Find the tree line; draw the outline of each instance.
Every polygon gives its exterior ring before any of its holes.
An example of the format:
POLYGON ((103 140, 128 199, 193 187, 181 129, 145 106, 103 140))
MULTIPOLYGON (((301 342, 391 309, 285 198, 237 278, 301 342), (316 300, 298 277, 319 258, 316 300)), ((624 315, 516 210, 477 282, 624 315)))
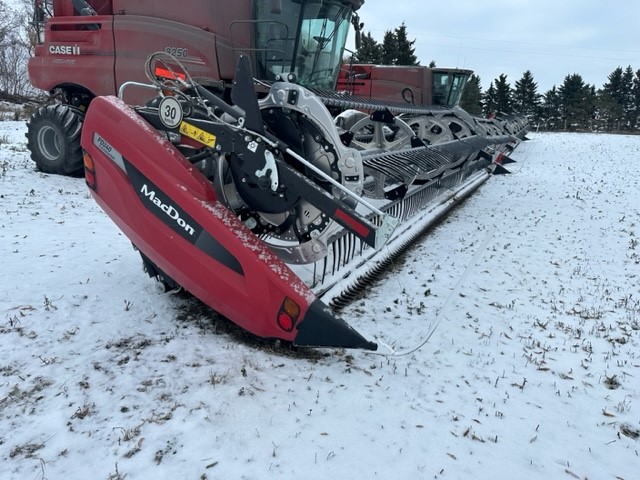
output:
POLYGON ((576 73, 566 75, 562 84, 540 94, 532 73, 528 69, 515 83, 513 87, 508 83, 506 75, 502 74, 490 84, 486 91, 481 92, 479 76, 473 75, 465 87, 461 101, 461 106, 471 113, 485 115, 519 113, 527 115, 535 126, 548 130, 592 130, 612 132, 637 132, 640 128, 640 69, 634 71, 630 65, 625 68, 619 66, 610 73, 602 87, 598 88, 585 82, 581 75, 576 73))
MULTIPOLYGON (((482 92, 480 76, 472 75, 465 86, 460 106, 474 115, 506 115, 517 113, 526 115, 534 125, 546 130, 592 130, 633 132, 640 130, 640 69, 634 71, 630 65, 625 68, 619 66, 608 75, 608 81, 599 89, 585 82, 581 75, 576 73, 566 75, 562 84, 542 94, 538 92, 538 87, 532 72, 528 70, 511 86, 506 75, 502 74, 492 81, 486 90, 482 92)), ((397 28, 385 32, 382 43, 378 43, 369 32, 362 35, 354 60, 360 63, 372 63, 386 65, 419 65, 414 48, 415 40, 408 39, 405 23, 397 28)), ((435 62, 431 61, 429 66, 434 68, 435 62)))

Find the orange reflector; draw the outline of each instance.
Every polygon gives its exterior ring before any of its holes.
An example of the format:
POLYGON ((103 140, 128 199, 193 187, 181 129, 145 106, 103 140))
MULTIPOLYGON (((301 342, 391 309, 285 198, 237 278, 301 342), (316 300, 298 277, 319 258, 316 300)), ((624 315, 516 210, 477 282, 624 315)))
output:
POLYGON ((295 318, 299 315, 300 311, 300 309, 296 302, 289 298, 290 297, 285 297, 285 299, 283 303, 283 308, 286 313, 290 316, 294 318, 295 318))
POLYGON ((293 329, 298 319, 300 312, 300 308, 298 304, 293 300, 286 296, 277 315, 277 322, 280 328, 287 332, 291 332, 293 329))
POLYGON ((93 171, 95 169, 92 157, 87 153, 85 152, 83 156, 84 165, 86 169, 93 171))
POLYGON ((83 152, 83 161, 85 169, 85 177, 86 183, 91 189, 96 190, 95 164, 92 158, 87 152, 83 152))

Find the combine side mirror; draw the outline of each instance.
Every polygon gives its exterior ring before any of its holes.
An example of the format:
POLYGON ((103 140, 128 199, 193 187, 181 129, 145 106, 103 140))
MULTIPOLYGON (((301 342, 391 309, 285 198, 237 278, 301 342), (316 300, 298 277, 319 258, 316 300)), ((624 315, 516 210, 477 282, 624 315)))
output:
POLYGON ((282 0, 270 0, 270 13, 273 14, 281 14, 282 12, 282 0))
POLYGON ((361 23, 358 15, 354 13, 354 14, 351 20, 352 24, 354 28, 355 36, 355 45, 357 51, 361 48, 362 38, 361 32, 364 27, 364 23, 361 23))

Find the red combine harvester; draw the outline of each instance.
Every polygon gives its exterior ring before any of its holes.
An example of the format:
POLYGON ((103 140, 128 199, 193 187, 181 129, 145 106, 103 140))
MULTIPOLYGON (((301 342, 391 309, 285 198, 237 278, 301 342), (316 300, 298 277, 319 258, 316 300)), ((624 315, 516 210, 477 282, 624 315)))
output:
POLYGON ((94 198, 140 251, 146 272, 163 283, 167 289, 183 288, 237 324, 260 337, 281 339, 297 345, 376 349, 376 343, 366 340, 338 315, 334 310, 451 208, 503 167, 499 166, 524 135, 527 123, 519 119, 502 123, 472 117, 455 105, 469 71, 415 68, 416 81, 377 99, 374 74, 384 68, 358 65, 340 73, 349 25, 359 25, 356 14, 363 0, 193 0, 188 7, 162 0, 118 1, 55 1, 35 4, 41 42, 28 67, 33 85, 49 92, 57 102, 40 108, 30 119, 27 136, 33 160, 43 172, 74 174, 83 169, 94 198))
POLYGON ((358 96, 395 102, 401 97, 408 103, 426 106, 432 105, 453 108, 458 106, 466 80, 473 74, 472 70, 440 68, 431 68, 420 66, 395 66, 363 64, 342 65, 337 83, 337 90, 345 91, 358 96))

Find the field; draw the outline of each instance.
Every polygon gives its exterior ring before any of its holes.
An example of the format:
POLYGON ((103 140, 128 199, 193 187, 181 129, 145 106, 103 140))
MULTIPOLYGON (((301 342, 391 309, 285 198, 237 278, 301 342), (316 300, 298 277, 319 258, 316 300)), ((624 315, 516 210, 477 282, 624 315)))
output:
POLYGON ((393 348, 374 354, 333 349, 296 351, 254 339, 187 296, 165 295, 142 270, 138 254, 92 199, 83 181, 37 173, 26 149, 24 121, 0 121, 0 128, 0 479, 342 479, 482 479, 519 478, 635 479, 640 463, 640 188, 638 137, 594 134, 535 134, 515 151, 511 174, 492 178, 341 314, 361 333, 393 348))

